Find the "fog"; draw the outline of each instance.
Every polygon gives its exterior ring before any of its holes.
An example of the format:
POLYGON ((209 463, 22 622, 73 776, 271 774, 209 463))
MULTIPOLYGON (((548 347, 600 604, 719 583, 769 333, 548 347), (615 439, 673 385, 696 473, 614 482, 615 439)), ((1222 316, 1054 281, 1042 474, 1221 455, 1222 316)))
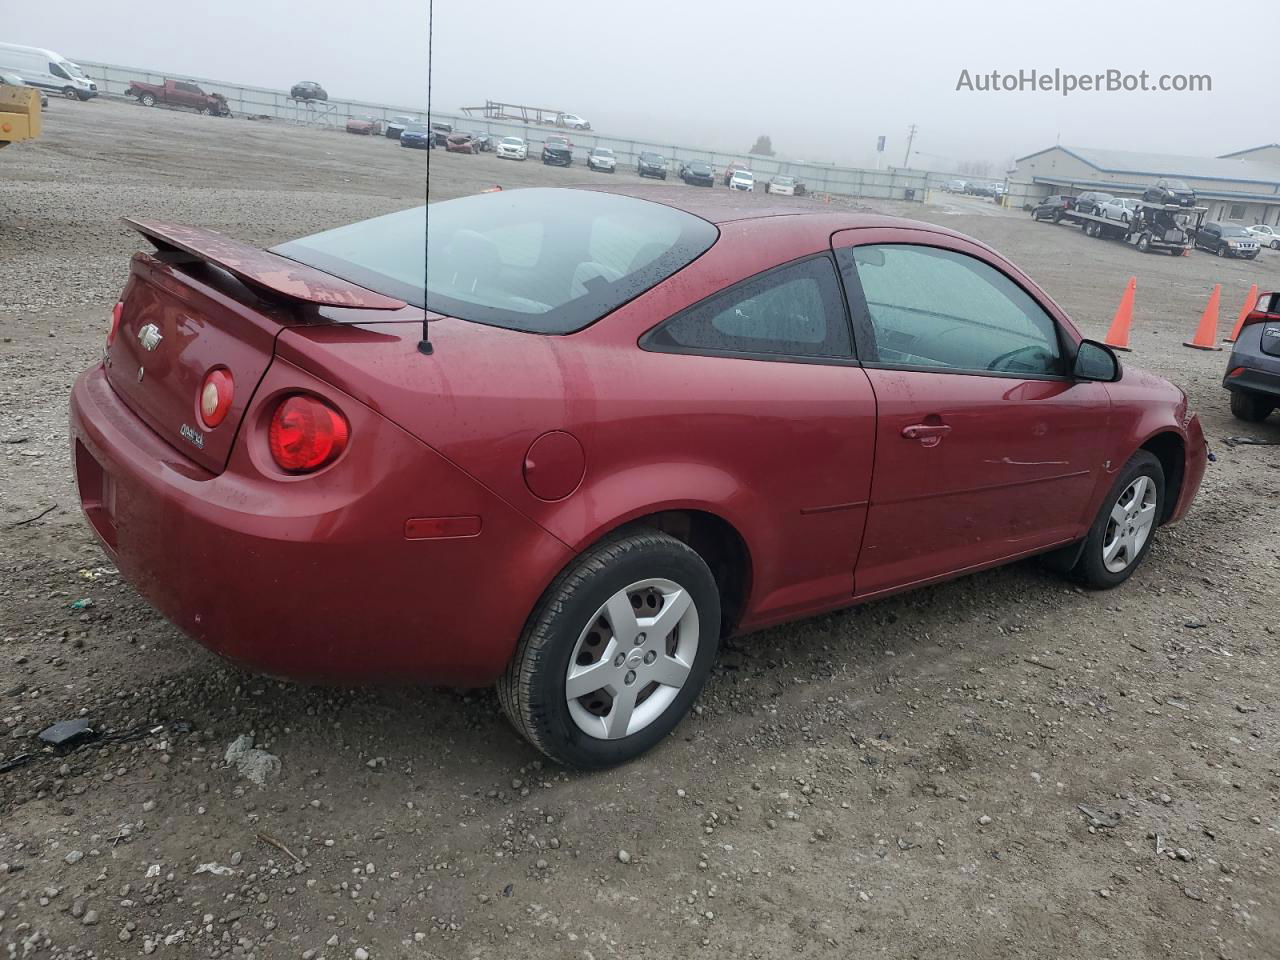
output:
MULTIPOLYGON (((1241 0, 1228 6, 1168 0, 1156 5, 1118 0, 1085 0, 1068 6, 1004 0, 965 5, 929 0, 912 4, 780 2, 773 0, 637 5, 577 0, 435 0, 433 108, 448 111, 494 99, 557 108, 581 114, 601 133, 743 152, 763 133, 782 157, 874 166, 876 137, 888 139, 883 164, 904 165, 909 124, 918 126, 909 166, 954 171, 961 162, 983 162, 999 173, 1011 159, 1054 144, 1213 155, 1280 140, 1280 61, 1250 38, 1273 38, 1280 27, 1280 2, 1241 0), (963 69, 972 75, 1055 69, 1073 73, 1208 74, 1211 92, 977 92, 956 90, 963 69)), ((65 0, 54 7, 8 1, 2 39, 54 48, 67 56, 275 87, 314 78, 336 96, 421 105, 426 99, 427 0, 375 0, 357 5, 333 0, 222 0, 203 13, 181 4, 153 17, 88 0, 65 0)))

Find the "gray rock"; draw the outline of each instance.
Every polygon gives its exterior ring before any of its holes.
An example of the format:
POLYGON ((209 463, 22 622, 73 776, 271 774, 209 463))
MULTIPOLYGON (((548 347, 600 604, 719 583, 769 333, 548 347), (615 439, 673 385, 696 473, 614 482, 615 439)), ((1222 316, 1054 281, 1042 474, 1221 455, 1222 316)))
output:
POLYGON ((227 748, 224 759, 228 763, 234 766, 240 774, 260 787, 265 786, 268 781, 280 773, 282 766, 280 759, 271 753, 253 747, 253 738, 248 735, 242 735, 232 742, 227 748))

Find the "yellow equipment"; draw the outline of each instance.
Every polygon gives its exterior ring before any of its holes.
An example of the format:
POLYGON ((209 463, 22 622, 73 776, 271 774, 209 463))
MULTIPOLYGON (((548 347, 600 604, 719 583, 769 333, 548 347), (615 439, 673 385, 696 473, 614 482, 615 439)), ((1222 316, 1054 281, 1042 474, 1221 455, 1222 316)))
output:
POLYGON ((0 82, 0 148, 12 143, 33 139, 41 134, 42 126, 39 90, 30 87, 9 85, 0 82))

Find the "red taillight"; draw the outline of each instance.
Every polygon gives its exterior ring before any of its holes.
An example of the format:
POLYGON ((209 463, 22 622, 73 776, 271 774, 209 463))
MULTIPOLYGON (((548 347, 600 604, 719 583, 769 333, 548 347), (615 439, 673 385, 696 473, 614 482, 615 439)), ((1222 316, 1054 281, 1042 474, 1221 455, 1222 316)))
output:
POLYGON ((123 311, 123 302, 117 302, 112 310, 112 315, 111 324, 107 336, 106 343, 109 348, 112 345, 118 333, 123 311))
POLYGON ((1245 367, 1238 367, 1231 370, 1227 375, 1227 379, 1233 378, 1242 375, 1245 371, 1245 367))
POLYGON ((269 444, 273 458, 282 469, 291 472, 308 472, 316 470, 337 458, 345 448, 349 437, 349 427, 344 417, 326 403, 312 396, 297 394, 286 398, 278 405, 270 423, 269 444))
POLYGON ((200 415, 206 427, 211 428, 217 427, 225 418, 231 406, 234 389, 233 379, 229 371, 224 368, 216 368, 207 374, 202 385, 199 399, 200 415))
POLYGON ((1246 326, 1258 323, 1280 319, 1280 315, 1267 313, 1259 310, 1253 310, 1247 314, 1241 326, 1246 326))

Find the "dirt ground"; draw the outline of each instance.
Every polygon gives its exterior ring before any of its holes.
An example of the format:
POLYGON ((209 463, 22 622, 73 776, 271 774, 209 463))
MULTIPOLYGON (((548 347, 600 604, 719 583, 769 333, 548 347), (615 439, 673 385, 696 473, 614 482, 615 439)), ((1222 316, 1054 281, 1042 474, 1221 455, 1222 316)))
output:
MULTIPOLYGON (((33 759, 0 774, 0 958, 210 957, 519 960, 694 957, 1129 958, 1280 958, 1280 819, 1276 447, 1226 445, 1230 435, 1280 441, 1280 420, 1252 427, 1231 420, 1220 381, 1227 355, 1183 348, 1214 283, 1223 283, 1224 327, 1252 282, 1275 289, 1280 255, 1267 251, 1254 263, 1145 255, 970 198, 873 207, 946 224, 994 244, 1037 278, 1091 336, 1102 335, 1129 276, 1138 278, 1132 361, 1186 388, 1217 453, 1189 519, 1161 532, 1145 566, 1113 593, 1084 593, 1029 562, 730 642, 696 711, 661 748, 625 768, 586 776, 548 765, 507 726, 490 691, 310 689, 241 674, 183 637, 120 580, 81 519, 66 446, 66 400, 74 376, 100 354, 109 315, 138 239, 118 219, 138 215, 201 224, 262 245, 421 202, 425 155, 389 141, 98 102, 54 102, 41 140, 0 151, 0 763, 32 753, 33 759), (282 766, 262 790, 223 761, 228 743, 247 733, 282 766), (44 748, 32 735, 54 721, 84 717, 102 738, 63 755, 44 748)), ((436 152, 432 196, 457 196, 494 184, 573 183, 597 174, 436 152)))

